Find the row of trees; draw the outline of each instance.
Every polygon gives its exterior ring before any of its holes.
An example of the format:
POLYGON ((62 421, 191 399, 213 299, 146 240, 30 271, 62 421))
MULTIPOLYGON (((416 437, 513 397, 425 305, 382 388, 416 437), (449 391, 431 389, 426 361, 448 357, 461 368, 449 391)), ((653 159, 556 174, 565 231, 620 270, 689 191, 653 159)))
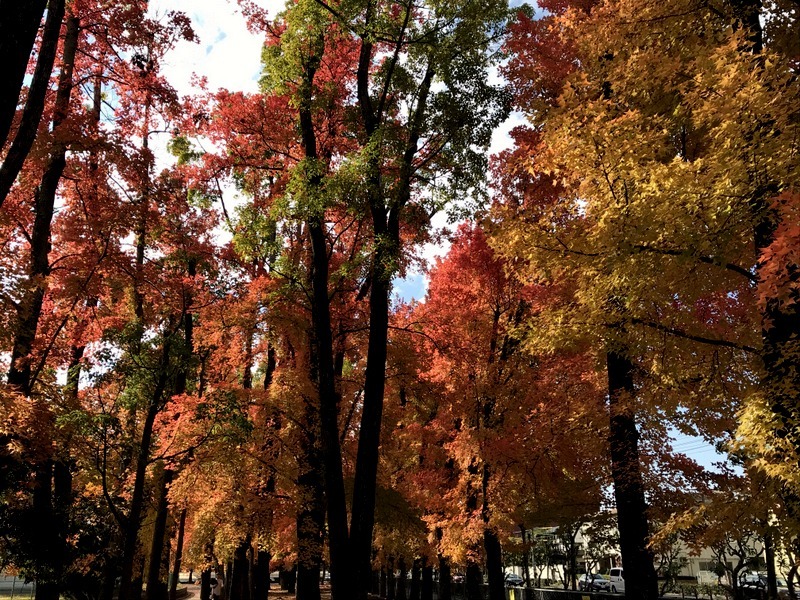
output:
POLYGON ((36 599, 112 597, 162 599, 175 590, 182 563, 201 569, 206 595, 212 566, 225 570, 231 600, 265 598, 271 565, 296 569, 298 598, 315 600, 322 564, 330 564, 334 600, 367 597, 375 569, 411 575, 410 596, 430 597, 434 565, 445 598, 453 569, 464 570, 468 597, 479 598, 485 571, 491 600, 503 598, 503 547, 528 557, 532 547, 510 540, 511 531, 558 523, 569 532, 602 507, 612 481, 629 598, 656 598, 655 556, 679 530, 698 546, 720 544, 736 522, 762 538, 769 554, 779 544, 795 555, 797 349, 795 185, 797 106, 795 13, 792 6, 685 1, 544 2, 545 16, 511 12, 500 0, 292 2, 275 18, 248 1, 240 4, 251 28, 265 36, 260 93, 206 91, 181 99, 159 72, 162 59, 177 40, 195 38, 185 15, 147 16, 147 2, 52 1, 0 9, 10 42, 0 127, 4 141, 0 174, 3 347, 9 355, 0 438, 0 558, 37 583, 36 599), (440 239, 430 220, 441 210, 460 221, 449 254, 431 267, 425 302, 392 301, 392 281, 424 263, 420 245, 440 239), (743 467, 712 476, 664 443, 673 427, 720 443, 743 467), (490 206, 485 147, 512 107, 527 115, 530 123, 514 132, 515 146, 493 160, 490 206), (509 86, 493 85, 491 72, 501 61, 509 86), (156 159, 168 135, 171 160, 156 159))

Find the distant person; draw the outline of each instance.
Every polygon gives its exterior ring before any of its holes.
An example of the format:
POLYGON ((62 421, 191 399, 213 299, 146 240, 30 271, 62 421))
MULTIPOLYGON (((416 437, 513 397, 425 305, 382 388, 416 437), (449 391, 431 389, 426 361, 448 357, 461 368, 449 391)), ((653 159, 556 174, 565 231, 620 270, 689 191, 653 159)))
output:
POLYGON ((220 586, 218 581, 214 576, 210 580, 211 592, 211 596, 212 600, 218 599, 220 596, 220 586))
POLYGON ((211 586, 212 600, 219 600, 222 595, 224 584, 224 579, 220 574, 215 578, 211 578, 211 586))

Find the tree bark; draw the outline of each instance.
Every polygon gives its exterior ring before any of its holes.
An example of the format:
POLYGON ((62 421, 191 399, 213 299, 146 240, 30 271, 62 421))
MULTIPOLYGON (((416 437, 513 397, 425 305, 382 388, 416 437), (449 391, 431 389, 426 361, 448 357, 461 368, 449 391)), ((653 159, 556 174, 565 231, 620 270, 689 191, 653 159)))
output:
POLYGON ((297 537, 298 544, 297 571, 297 600, 320 600, 320 574, 323 552, 323 534, 325 511, 324 504, 322 475, 319 468, 322 462, 319 450, 319 422, 317 408, 310 399, 305 399, 305 431, 301 433, 301 448, 299 460, 300 474, 297 481, 298 491, 297 537))
POLYGON ((398 561, 399 577, 397 581, 397 590, 396 594, 397 600, 407 600, 406 586, 407 582, 407 565, 404 557, 401 556, 398 561))
MULTIPOLYGON (((369 331, 362 416, 356 462, 350 534, 351 555, 355 572, 355 600, 366 600, 369 580, 379 453, 386 371, 389 302, 395 265, 400 253, 400 213, 410 198, 413 160, 416 155, 434 72, 429 64, 417 95, 417 102, 410 120, 410 128, 401 164, 397 199, 390 206, 383 195, 380 167, 376 159, 371 159, 368 169, 370 211, 372 215, 374 247, 370 270, 370 298, 369 331)), ((370 141, 379 130, 383 117, 381 106, 375 107, 370 96, 370 75, 374 49, 372 40, 362 36, 356 82, 358 103, 366 135, 370 141)))
POLYGON ((171 346, 169 334, 164 339, 157 381, 149 401, 146 415, 142 430, 136 465, 136 470, 129 512, 124 529, 124 541, 121 568, 119 600, 133 600, 138 597, 133 584, 133 574, 136 556, 138 549, 138 536, 144 504, 144 490, 146 478, 146 470, 149 463, 154 423, 157 416, 161 409, 168 382, 168 374, 171 346))
POLYGON ((175 553, 169 590, 169 600, 177 600, 177 589, 179 582, 179 576, 182 563, 183 545, 187 513, 187 509, 183 508, 180 513, 175 553))
MULTIPOLYGON (((312 361, 315 372, 313 379, 317 385, 323 457, 324 482, 326 495, 331 565, 332 600, 351 600, 351 559, 349 555, 349 537, 347 523, 347 511, 338 424, 339 400, 336 392, 329 292, 329 274, 328 253, 323 214, 314 214, 307 221, 312 253, 312 361)), ((314 79, 324 45, 320 39, 306 64, 300 101, 299 116, 305 158, 315 162, 319 159, 311 106, 314 79)), ((310 187, 318 187, 321 182, 321 174, 315 174, 307 182, 310 187)))
POLYGON ((243 541, 237 547, 234 552, 233 565, 231 571, 230 576, 226 578, 225 584, 228 592, 228 600, 249 600, 249 584, 248 580, 249 570, 249 562, 247 558, 247 548, 249 545, 249 541, 243 541))
POLYGON ((267 551, 263 550, 259 550, 257 554, 257 566, 255 574, 255 592, 254 597, 250 600, 268 600, 270 587, 270 566, 271 554, 267 551))
POLYGON ((412 565, 412 573, 410 585, 410 591, 409 600, 420 600, 421 571, 422 563, 421 559, 415 558, 412 565))
POLYGON ((496 533, 493 529, 487 528, 484 531, 484 546, 486 557, 486 566, 488 575, 489 587, 489 600, 505 600, 505 584, 502 561, 502 550, 500 542, 496 533))
MULTIPOLYGON (((65 0, 49 0, 43 35, 38 58, 19 128, 0 168, 0 207, 2 206, 33 145, 44 109, 46 96, 57 51, 61 27, 65 12, 65 0)), ((68 46, 65 39, 64 56, 64 66, 59 81, 59 90, 62 90, 62 81, 66 81, 71 89, 71 77, 74 60, 74 46, 73 47, 71 60, 67 61, 68 46), (65 79, 65 69, 68 69, 68 75, 65 79)), ((73 44, 77 45, 77 33, 73 44)))
POLYGON ((167 587, 164 579, 166 575, 163 571, 168 512, 168 495, 169 487, 173 474, 171 470, 165 468, 162 460, 158 468, 160 475, 158 479, 158 485, 156 501, 156 510, 150 552, 150 558, 147 571, 146 600, 167 600, 167 587))
MULTIPOLYGON (((79 20, 72 16, 68 22, 63 59, 53 116, 53 130, 56 138, 45 171, 35 194, 34 221, 31 237, 30 263, 28 270, 30 289, 21 303, 14 335, 10 366, 7 379, 8 383, 25 396, 30 396, 33 376, 30 355, 37 331, 45 289, 45 282, 50 272, 49 258, 51 229, 57 189, 66 164, 67 144, 58 138, 63 122, 67 117, 72 89, 72 78, 79 31, 79 20)), ((57 22, 60 29, 61 17, 57 22)), ((63 5, 61 11, 63 17, 63 5)))
POLYGON ((522 557, 523 563, 523 576, 526 588, 531 588, 530 567, 529 568, 530 560, 530 548, 527 539, 527 531, 523 524, 519 525, 521 534, 523 551, 522 557))
POLYGON ((652 554, 648 548, 648 534, 647 511, 639 457, 638 440, 633 403, 635 392, 633 377, 634 366, 628 357, 619 350, 609 350, 607 354, 610 423, 609 438, 612 476, 614 484, 622 560, 625 567, 625 597, 631 600, 656 600, 658 596, 657 583, 652 554))
MULTIPOLYGON (((30 359, 41 314, 47 278, 50 272, 49 255, 51 249, 50 236, 57 188, 66 163, 66 144, 62 141, 55 141, 43 175, 35 195, 34 216, 28 273, 29 288, 21 302, 13 335, 11 362, 7 378, 8 384, 26 397, 31 397, 35 378, 30 359)), ((69 514, 72 499, 70 466, 63 460, 45 459, 34 466, 35 481, 32 502, 38 520, 33 534, 42 553, 37 575, 36 600, 58 600, 67 559, 69 514)), ((73 85, 72 78, 79 31, 79 20, 71 16, 68 24, 53 116, 53 128, 56 135, 62 132, 62 123, 66 119, 73 85)), ((53 8, 52 20, 48 17, 49 26, 56 29, 55 40, 56 44, 64 12, 63 1, 61 6, 53 8)), ((42 418, 46 423, 50 418, 50 408, 41 403, 42 418)), ((50 61, 47 77, 48 81, 55 53, 53 48, 53 57, 40 59, 50 61)), ((48 48, 43 47, 40 52, 49 52, 48 48)))
POLYGON ((200 600, 210 600, 211 594, 211 586, 210 582, 211 578, 211 568, 204 568, 201 573, 200 584, 200 600))
POLYGON ((483 581, 480 565, 473 559, 468 559, 465 576, 465 592, 467 600, 483 600, 483 596, 481 588, 483 581))
POLYGON ((422 568, 421 596, 421 600, 433 600, 433 566, 426 563, 422 568))
POLYGON ((6 143, 13 119, 15 115, 27 68, 28 62, 34 48, 38 29, 42 19, 47 2, 43 0, 30 0, 23 2, 16 0, 0 0, 0 56, 5 57, 0 63, 0 81, 5 82, 4 90, 0 98, 0 151, 6 143))
POLYGON ((438 600, 452 600, 452 580, 450 563, 447 557, 440 553, 438 556, 439 575, 438 590, 438 600))
POLYGON ((394 563, 394 558, 389 556, 387 567, 386 565, 387 579, 387 592, 386 594, 387 600, 395 600, 395 595, 396 591, 395 584, 396 586, 394 563))

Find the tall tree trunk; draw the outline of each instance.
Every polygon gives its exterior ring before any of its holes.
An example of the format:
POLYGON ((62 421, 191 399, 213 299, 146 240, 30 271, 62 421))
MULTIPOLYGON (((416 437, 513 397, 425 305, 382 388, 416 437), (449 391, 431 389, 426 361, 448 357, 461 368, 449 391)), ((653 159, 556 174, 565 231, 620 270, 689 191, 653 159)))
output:
POLYGON ((407 570, 407 565, 404 557, 402 556, 398 559, 399 577, 397 581, 397 593, 396 591, 397 600, 407 600, 406 588, 408 571, 407 570))
MULTIPOLYGON (((59 140, 63 122, 67 118, 72 88, 72 77, 80 27, 78 19, 72 16, 68 21, 62 64, 53 117, 53 131, 56 139, 43 175, 35 194, 34 223, 30 238, 31 244, 28 278, 32 285, 20 305, 19 317, 14 333, 11 361, 7 379, 8 383, 26 396, 30 396, 33 376, 30 354, 38 326, 45 289, 45 281, 50 272, 49 258, 51 229, 57 189, 66 164, 67 145, 64 140, 59 140)), ((63 5, 60 11, 63 17, 63 5)), ((57 22, 60 29, 60 17, 57 22)))
POLYGON ((415 558, 412 565, 409 600, 420 600, 420 591, 422 562, 420 558, 415 558))
POLYGON ((320 600, 320 574, 323 552, 323 532, 325 516, 321 467, 322 460, 319 449, 319 422, 316 405, 309 399, 305 399, 306 408, 304 421, 305 430, 301 435, 301 454, 298 460, 300 471, 297 483, 298 493, 297 536, 298 540, 297 575, 297 600, 320 600))
POLYGON ((139 544, 138 537, 144 504, 144 493, 146 477, 146 470, 150 460, 150 453, 155 420, 162 407, 163 399, 167 388, 169 363, 171 348, 170 334, 165 336, 156 384, 148 404, 147 411, 143 425, 137 459, 134 483, 129 512, 124 529, 124 541, 121 568, 119 600, 133 600, 138 598, 133 582, 133 576, 139 544))
MULTIPOLYGON (((410 200, 414 158, 417 152, 434 71, 429 64, 420 87, 402 160, 397 199, 390 206, 383 195, 379 164, 369 165, 370 211, 372 216, 374 248, 370 269, 369 330, 363 404, 356 463, 350 535, 352 559, 355 571, 356 600, 366 600, 369 581, 380 441, 385 386, 390 297, 395 269, 401 250, 400 226, 403 207, 410 200)), ((369 72, 373 51, 372 42, 362 38, 357 79, 358 101, 367 135, 371 139, 380 126, 382 115, 374 109, 369 94, 369 72)))
POLYGON ((526 588, 531 588, 530 567, 530 548, 527 539, 527 531, 523 524, 519 525, 521 534, 523 551, 522 557, 523 565, 523 576, 526 588))
POLYGON ((390 556, 386 567, 387 573, 387 592, 386 594, 387 600, 395 600, 396 587, 394 561, 394 557, 390 556))
MULTIPOLYGON (((18 317, 13 334, 13 345, 7 383, 25 396, 31 397, 36 375, 32 368, 30 355, 36 335, 41 314, 47 279, 50 273, 49 254, 51 249, 50 238, 57 188, 65 167, 67 146, 64 140, 58 140, 58 134, 63 134, 62 125, 67 117, 73 84, 72 79, 79 32, 79 20, 72 16, 68 22, 52 122, 56 137, 43 175, 35 194, 34 223, 30 239, 30 261, 28 271, 30 287, 19 306, 18 317)), ((66 563, 69 510, 71 502, 71 477, 68 464, 62 460, 54 461, 47 458, 34 466, 35 481, 32 502, 38 520, 33 534, 42 553, 42 563, 38 566, 36 600, 58 600, 66 563), (53 489, 55 477, 55 494, 53 489)), ((53 14, 48 16, 45 35, 52 37, 55 28, 55 40, 45 40, 56 45, 65 7, 61 1, 60 6, 53 6, 53 14)), ((48 82, 56 50, 50 58, 41 55, 51 51, 43 44, 39 60, 50 61, 46 76, 48 82)), ((41 404, 42 421, 49 422, 51 412, 48 406, 41 404)))
POLYGON ((447 557, 440 553, 438 556, 439 576, 438 589, 438 600, 452 600, 452 581, 451 568, 449 560, 447 557))
MULTIPOLYGON (((389 296, 391 288, 391 273, 386 271, 385 265, 390 262, 390 256, 381 245, 375 253, 370 292, 370 309, 369 334, 363 404, 355 471, 351 525, 351 555, 356 573, 355 582, 358 587, 355 596, 356 600, 366 600, 372 543, 376 494, 377 470, 379 457, 380 435, 382 420, 388 333, 389 296)), ((375 240, 384 240, 386 217, 379 208, 373 210, 384 223, 375 225, 375 240)))
POLYGON ((488 575, 489 589, 489 600, 505 600, 505 585, 502 561, 502 551, 500 542, 494 529, 486 528, 484 531, 484 546, 486 557, 486 566, 488 575))
POLYGON ((28 62, 34 48, 38 29, 42 19, 47 2, 43 0, 30 0, 23 2, 16 0, 0 0, 0 56, 5 57, 0 63, 0 81, 5 82, 3 92, 0 96, 0 151, 6 143, 12 122, 15 115, 27 68, 28 62))
POLYGON ((612 476, 614 484, 622 560, 625 566, 625 597, 631 600, 656 600, 658 596, 657 583, 652 554, 648 548, 648 533, 647 512, 639 458, 638 437, 635 420, 634 400, 635 392, 633 377, 634 364, 620 350, 609 350, 607 354, 610 423, 609 438, 612 476))
MULTIPOLYGON (((307 224, 311 242, 312 258, 312 361, 314 365, 318 395, 321 432, 321 444, 324 461, 317 466, 323 468, 326 495, 331 565, 332 600, 351 600, 352 578, 350 574, 352 558, 349 554, 349 540, 342 460, 338 425, 339 399, 336 392, 329 292, 329 271, 327 245, 324 224, 324 214, 315 214, 309 218, 307 224)), ((313 83, 325 43, 320 39, 314 52, 308 59, 304 76, 299 113, 301 132, 305 156, 314 161, 318 160, 317 146, 311 110, 313 83)), ((309 187, 319 187, 322 175, 313 175, 308 182, 309 187)))
POLYGON ((249 600, 249 584, 248 580, 249 572, 249 562, 247 556, 247 548, 250 542, 244 541, 239 544, 234 552, 234 556, 232 572, 225 582, 228 587, 228 600, 249 600))
POLYGON ((167 591, 163 569, 168 513, 168 497, 169 485, 173 476, 173 472, 165 467, 162 460, 157 468, 159 472, 156 501, 156 509, 147 575, 146 600, 167 600, 167 591))
POLYGON ((764 552, 766 565, 767 579, 767 600, 778 600, 777 577, 775 562, 775 550, 772 532, 768 531, 764 536, 764 552))
POLYGON ((257 584, 256 580, 257 576, 257 558, 253 544, 251 543, 248 548, 248 561, 249 565, 248 580, 248 596, 250 600, 254 600, 256 596, 256 588, 257 584))
MULTIPOLYGON (((61 27, 65 12, 65 0, 49 0, 43 35, 35 69, 19 128, 0 168, 0 207, 3 204, 33 145, 44 109, 47 92, 50 86, 50 79, 57 52, 61 27)), ((61 83, 66 81, 71 91, 71 78, 74 61, 74 47, 77 43, 77 33, 73 40, 68 42, 74 45, 71 49, 67 47, 67 42, 65 38, 63 67, 59 80, 59 90, 63 89, 61 83), (72 53, 70 60, 66 60, 68 51, 72 53)), ((2 13, 3 22, 7 18, 6 13, 2 13)), ((55 127, 57 117, 53 117, 55 127)), ((4 62, 7 55, 3 55, 4 62)), ((67 103, 69 98, 67 91, 67 103)))
POLYGON ((250 600, 268 600, 270 587, 270 566, 271 554, 265 550, 259 550, 257 554, 257 566, 255 576, 255 592, 254 597, 250 600))
MULTIPOLYGON (((489 587, 489 600, 505 600, 505 585, 502 561, 502 549, 496 532, 490 524, 489 490, 490 472, 489 465, 484 461, 482 467, 482 503, 481 512, 484 525, 484 547, 489 587)), ((484 425, 487 429, 493 426, 492 414, 494 401, 490 400, 484 407, 484 425)), ((497 327, 498 315, 495 324, 495 330, 497 327)))
POLYGON ((421 596, 421 600, 433 600, 433 567, 426 562, 422 568, 421 596))
POLYGON ((180 513, 176 543, 175 553, 169 589, 169 600, 177 600, 177 589, 179 582, 179 577, 182 564, 183 547, 187 509, 183 508, 180 513))
POLYGON ((465 576, 465 594, 467 600, 483 600, 482 587, 483 579, 480 565, 476 562, 474 558, 468 558, 465 576))
POLYGON ((211 571, 210 567, 203 569, 201 573, 200 584, 200 600, 211 600, 211 571))

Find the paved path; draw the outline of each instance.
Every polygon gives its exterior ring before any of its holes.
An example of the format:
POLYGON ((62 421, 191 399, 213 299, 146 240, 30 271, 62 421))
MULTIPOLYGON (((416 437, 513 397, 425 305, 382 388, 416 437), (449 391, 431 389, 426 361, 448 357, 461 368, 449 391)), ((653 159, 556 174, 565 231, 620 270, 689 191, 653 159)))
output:
MULTIPOLYGON (((269 592, 269 599, 273 598, 290 599, 296 596, 284 590, 280 590, 274 583, 269 592)), ((186 584, 185 587, 189 590, 189 594, 184 598, 187 600, 199 600, 200 596, 200 587, 198 583, 186 584)), ((326 585, 321 587, 321 600, 330 600, 331 596, 330 591, 330 586, 326 585)))

